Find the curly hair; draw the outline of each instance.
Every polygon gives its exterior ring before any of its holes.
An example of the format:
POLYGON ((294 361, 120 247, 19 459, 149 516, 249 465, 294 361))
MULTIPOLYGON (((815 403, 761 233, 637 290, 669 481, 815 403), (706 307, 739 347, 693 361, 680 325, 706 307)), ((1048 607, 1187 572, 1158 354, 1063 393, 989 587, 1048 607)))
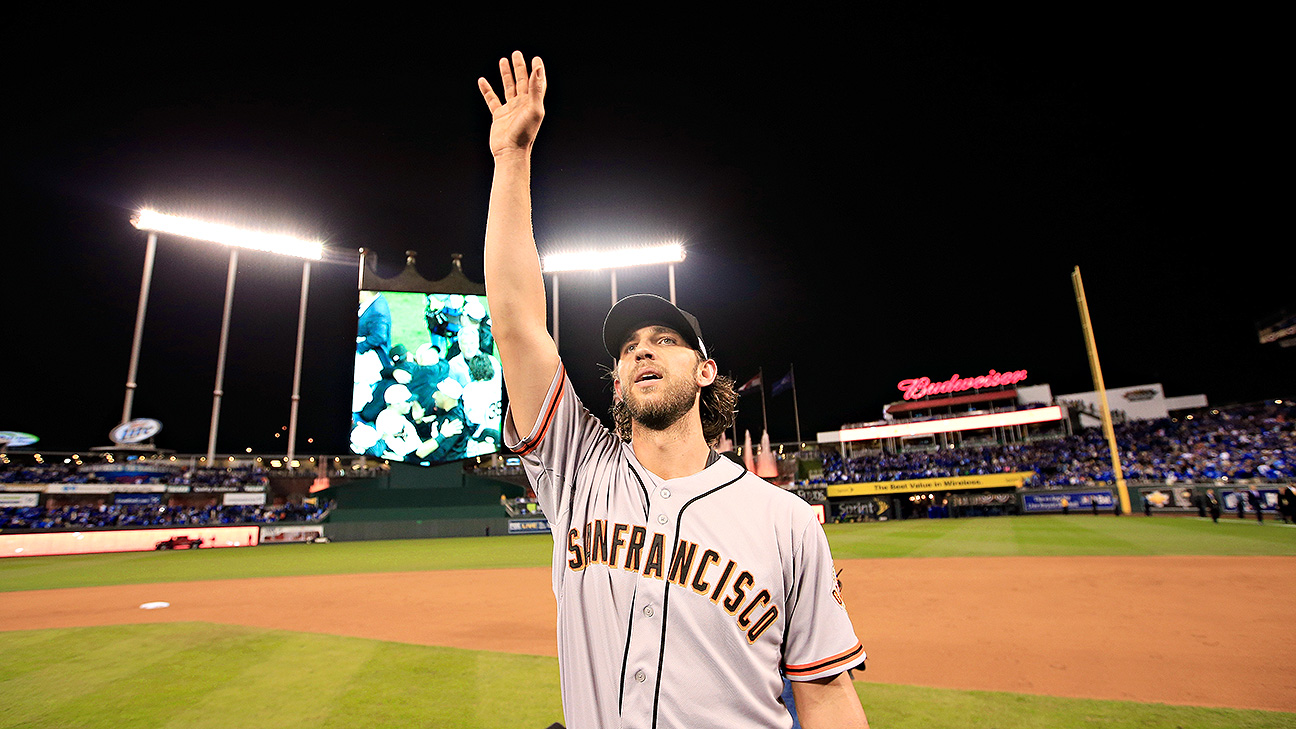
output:
MULTIPOLYGON (((734 424, 737 410, 738 395, 735 389, 735 381, 728 376, 718 375, 712 384, 702 387, 700 393, 700 413, 704 438, 709 446, 714 446, 724 432, 734 424)), ((614 398, 610 411, 614 425, 614 431, 623 442, 630 442, 632 419, 624 399, 614 398)), ((608 367, 605 374, 611 381, 616 379, 615 367, 608 367)), ((706 361, 698 352, 698 362, 706 361)))

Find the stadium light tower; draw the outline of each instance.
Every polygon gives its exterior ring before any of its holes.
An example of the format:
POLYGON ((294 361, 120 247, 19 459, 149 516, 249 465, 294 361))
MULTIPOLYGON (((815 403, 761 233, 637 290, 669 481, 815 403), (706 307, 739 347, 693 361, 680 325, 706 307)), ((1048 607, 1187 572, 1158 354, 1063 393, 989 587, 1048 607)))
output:
POLYGON ((553 273, 553 298, 552 305, 553 337, 556 346, 559 338, 558 314, 559 310, 559 272, 609 270, 611 278, 611 299, 613 306, 618 299, 616 269, 644 265, 668 264, 669 299, 672 304, 676 304, 675 265, 685 259, 686 251, 681 243, 669 243, 651 246, 633 247, 602 251, 589 251, 549 254, 542 258, 542 273, 553 273))
POLYGON ((144 208, 131 219, 132 226, 150 233, 129 372, 123 422, 128 421, 135 387, 135 376, 148 290, 158 234, 168 234, 230 246, 230 255, 208 444, 206 460, 209 468, 214 461, 229 328, 239 249, 244 248, 298 257, 304 259, 288 446, 288 463, 292 462, 294 451, 307 300, 311 261, 323 258, 323 241, 305 239, 285 234, 254 230, 162 213, 144 208))

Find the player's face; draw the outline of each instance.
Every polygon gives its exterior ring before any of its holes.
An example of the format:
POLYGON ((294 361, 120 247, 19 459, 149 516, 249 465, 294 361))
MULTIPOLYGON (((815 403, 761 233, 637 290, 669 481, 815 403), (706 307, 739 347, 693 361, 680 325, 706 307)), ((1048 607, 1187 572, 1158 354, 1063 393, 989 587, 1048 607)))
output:
POLYGON ((433 394, 435 404, 440 410, 448 411, 454 408, 458 403, 458 398, 453 398, 438 389, 433 394))
POLYGON ((675 423, 696 405, 701 387, 714 379, 714 363, 708 360, 700 362, 697 353, 677 331, 661 326, 642 327, 632 334, 622 346, 618 363, 617 392, 622 397, 633 420, 641 425, 656 430, 661 430, 675 423))
POLYGON ((465 359, 471 358, 480 352, 480 337, 477 328, 473 326, 466 326, 461 329, 459 333, 459 342, 461 351, 464 355, 465 359))

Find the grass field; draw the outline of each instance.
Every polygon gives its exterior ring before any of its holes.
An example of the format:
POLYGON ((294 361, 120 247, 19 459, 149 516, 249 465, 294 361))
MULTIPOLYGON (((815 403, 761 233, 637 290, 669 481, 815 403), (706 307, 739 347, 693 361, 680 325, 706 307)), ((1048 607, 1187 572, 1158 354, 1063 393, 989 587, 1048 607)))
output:
MULTIPOLYGON (((836 559, 912 557, 1009 556, 1296 555, 1296 527, 1223 518, 1218 524, 1196 518, 1096 517, 1084 515, 944 520, 912 520, 903 522, 827 525, 826 530, 836 559)), ((506 537, 336 543, 325 545, 274 545, 252 550, 233 549, 168 552, 141 552, 0 560, 0 591, 220 579, 375 572, 548 566, 552 542, 548 534, 506 537)))
MULTIPOLYGON (((334 636, 193 623, 0 632, 0 727, 395 727, 542 728, 562 719, 554 658, 430 647, 334 636)), ((1267 523, 1143 517, 1041 516, 829 526, 827 530, 836 558, 1073 555, 1296 555, 1296 528, 1267 523)), ((267 546, 257 549, 0 559, 0 589, 8 591, 101 585, 360 572, 547 566, 551 544, 546 536, 267 546)), ((1295 727, 1296 714, 1071 699, 856 682, 873 727, 1184 727, 1295 727)))

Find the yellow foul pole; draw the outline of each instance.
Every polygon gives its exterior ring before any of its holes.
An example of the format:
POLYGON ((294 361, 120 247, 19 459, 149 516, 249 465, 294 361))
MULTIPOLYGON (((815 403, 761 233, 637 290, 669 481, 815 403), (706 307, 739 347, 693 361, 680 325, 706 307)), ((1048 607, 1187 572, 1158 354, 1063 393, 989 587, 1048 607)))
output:
POLYGON ((1073 269, 1072 279, 1085 338, 1090 367, 1095 389, 1099 396, 1103 429, 1108 442, 1121 512, 1127 515, 1131 513, 1131 508, 1127 485, 1124 479, 1107 397, 1097 351, 1079 267, 1073 269))

